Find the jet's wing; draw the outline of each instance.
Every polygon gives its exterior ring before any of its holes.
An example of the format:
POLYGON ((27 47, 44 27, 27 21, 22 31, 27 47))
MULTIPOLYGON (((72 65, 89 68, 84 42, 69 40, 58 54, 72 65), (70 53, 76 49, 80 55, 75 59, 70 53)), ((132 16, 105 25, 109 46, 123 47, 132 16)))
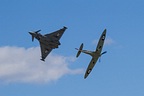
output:
POLYGON ((99 57, 97 56, 96 58, 92 58, 92 59, 89 64, 87 70, 86 70, 84 78, 88 78, 87 77, 90 73, 95 65, 99 57))
POLYGON ((45 44, 40 43, 41 51, 41 55, 42 59, 40 60, 45 61, 45 59, 47 56, 52 50, 53 49, 49 47, 44 45, 45 44))
POLYGON ((105 29, 102 34, 99 40, 98 44, 96 48, 96 52, 101 53, 103 46, 106 35, 106 29, 105 29))
POLYGON ((63 27, 63 28, 49 34, 45 34, 46 37, 53 37, 57 38, 58 41, 60 39, 67 28, 68 27, 63 27))

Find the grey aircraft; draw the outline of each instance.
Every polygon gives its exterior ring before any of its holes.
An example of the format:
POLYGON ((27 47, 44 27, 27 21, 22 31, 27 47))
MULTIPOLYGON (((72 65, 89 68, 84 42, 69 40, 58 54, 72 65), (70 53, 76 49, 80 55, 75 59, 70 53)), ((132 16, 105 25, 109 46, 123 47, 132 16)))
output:
POLYGON ((35 37, 38 41, 39 41, 41 49, 41 58, 42 56, 41 60, 44 61, 45 61, 45 59, 47 56, 52 50, 53 49, 58 48, 59 44, 60 46, 61 44, 59 41, 63 34, 67 28, 67 27, 64 26, 63 28, 56 31, 48 34, 42 35, 38 32, 42 31, 40 30, 32 32, 29 32, 30 35, 31 33, 32 39, 33 42, 35 37))
POLYGON ((85 73, 84 79, 87 78, 88 74, 89 75, 96 63, 99 58, 100 57, 104 54, 108 52, 106 51, 102 53, 101 52, 103 47, 104 41, 106 37, 106 29, 105 29, 102 34, 100 38, 97 46, 95 51, 93 51, 83 50, 83 42, 78 50, 78 48, 75 49, 79 51, 78 52, 76 56, 77 58, 79 56, 81 52, 82 52, 91 56, 92 56, 92 58, 85 73))

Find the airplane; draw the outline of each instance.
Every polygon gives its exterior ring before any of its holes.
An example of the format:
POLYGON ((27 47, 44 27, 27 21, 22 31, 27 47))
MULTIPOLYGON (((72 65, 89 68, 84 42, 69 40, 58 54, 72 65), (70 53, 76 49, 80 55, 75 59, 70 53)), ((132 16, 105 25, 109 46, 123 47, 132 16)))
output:
POLYGON ((32 36, 32 40, 33 42, 35 37, 38 41, 39 41, 41 49, 41 58, 42 56, 41 60, 44 61, 45 61, 45 59, 52 50, 53 49, 58 48, 59 44, 60 46, 61 44, 59 41, 63 34, 67 28, 67 27, 64 26, 63 28, 56 31, 48 34, 42 35, 38 32, 42 31, 40 30, 32 32, 30 32, 28 33, 32 36))
POLYGON ((102 34, 100 38, 95 51, 93 51, 83 50, 83 42, 81 45, 79 49, 78 48, 74 48, 79 51, 77 53, 76 57, 80 57, 78 56, 82 53, 81 52, 89 55, 93 57, 92 58, 88 66, 84 76, 84 79, 86 79, 88 75, 89 75, 96 63, 98 59, 101 60, 99 58, 104 54, 108 52, 106 51, 105 51, 101 53, 103 47, 104 41, 106 37, 106 29, 105 29, 102 34))

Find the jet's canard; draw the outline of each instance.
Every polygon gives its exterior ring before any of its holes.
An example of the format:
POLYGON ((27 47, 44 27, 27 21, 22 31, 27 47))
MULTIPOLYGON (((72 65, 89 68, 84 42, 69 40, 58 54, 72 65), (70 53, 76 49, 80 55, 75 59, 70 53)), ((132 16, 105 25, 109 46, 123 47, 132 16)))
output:
POLYGON ((30 33, 32 37, 32 41, 34 41, 34 37, 35 38, 39 41, 41 50, 41 58, 42 56, 41 60, 44 61, 45 61, 45 59, 48 55, 53 49, 58 48, 59 45, 61 45, 60 41, 59 41, 63 34, 67 28, 67 27, 64 26, 63 28, 56 31, 48 34, 42 35, 38 32, 42 31, 40 30, 32 32, 29 32, 29 35, 30 33))

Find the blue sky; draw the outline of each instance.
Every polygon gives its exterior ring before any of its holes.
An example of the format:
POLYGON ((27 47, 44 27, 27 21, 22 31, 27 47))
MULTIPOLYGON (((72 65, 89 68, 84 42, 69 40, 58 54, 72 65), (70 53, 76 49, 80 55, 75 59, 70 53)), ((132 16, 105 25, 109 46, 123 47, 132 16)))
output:
POLYGON ((11 1, 7 0, 0 0, 0 33, 1 31, 0 40, 0 83, 0 96, 70 96, 131 96, 144 96, 144 68, 143 51, 144 47, 143 43, 144 39, 143 36, 144 34, 143 30, 144 22, 144 5, 143 7, 144 1, 142 0, 118 0, 120 1, 112 0, 91 0, 87 1, 81 0, 70 0, 72 1, 64 0, 22 0, 24 1, 16 0, 11 1), (63 26, 67 26, 68 28, 63 36, 60 41, 62 45, 57 49, 53 50, 49 56, 47 57, 46 62, 40 62, 40 53, 39 44, 37 40, 33 42, 31 41, 31 37, 28 33, 28 31, 36 30, 41 29, 42 34, 50 33, 63 27, 63 26), (90 61, 91 57, 82 53, 78 59, 75 58, 76 53, 75 47, 79 47, 81 43, 84 43, 84 49, 95 50, 97 41, 105 27, 107 30, 107 35, 106 40, 107 42, 104 46, 103 51, 108 51, 108 53, 103 56, 101 62, 97 62, 97 63, 93 70, 87 79, 83 79, 85 71, 90 61))

